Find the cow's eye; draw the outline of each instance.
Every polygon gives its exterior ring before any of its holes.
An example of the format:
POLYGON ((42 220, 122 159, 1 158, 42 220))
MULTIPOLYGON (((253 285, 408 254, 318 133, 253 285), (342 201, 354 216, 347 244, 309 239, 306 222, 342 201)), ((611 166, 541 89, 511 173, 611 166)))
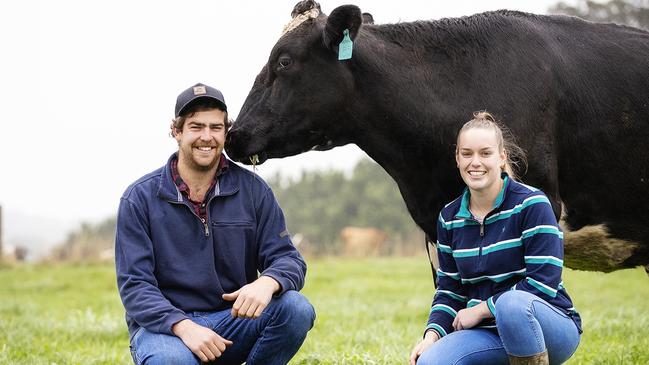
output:
POLYGON ((282 55, 284 56, 280 56, 278 60, 278 69, 280 70, 284 69, 288 67, 292 64, 292 59, 288 56, 286 56, 282 55))

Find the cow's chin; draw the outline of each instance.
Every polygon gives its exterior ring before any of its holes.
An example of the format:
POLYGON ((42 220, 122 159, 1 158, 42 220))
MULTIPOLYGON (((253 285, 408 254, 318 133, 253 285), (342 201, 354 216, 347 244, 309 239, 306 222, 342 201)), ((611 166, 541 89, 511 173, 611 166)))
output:
POLYGON ((324 151, 332 149, 337 146, 330 140, 328 140, 322 143, 310 143, 306 145, 294 143, 285 143, 276 145, 270 144, 264 149, 258 152, 249 154, 247 157, 240 158, 239 161, 245 164, 252 165, 254 160, 257 164, 261 164, 267 160, 273 158, 281 158, 293 156, 310 151, 324 151), (255 154, 258 158, 254 158, 255 154))
POLYGON ((237 161, 247 165, 260 165, 264 163, 269 158, 267 153, 263 151, 261 152, 249 154, 251 155, 244 157, 242 157, 235 160, 237 161))
POLYGON ((232 140, 226 143, 226 151, 229 157, 238 162, 248 165, 259 165, 272 158, 282 158, 296 155, 310 151, 326 151, 340 145, 324 134, 312 132, 311 138, 307 140, 303 137, 294 137, 282 136, 282 138, 277 138, 269 137, 260 139, 248 136, 242 140, 232 140))
POLYGON ((341 145, 339 144, 333 143, 335 142, 331 140, 327 140, 325 143, 316 145, 311 148, 311 150, 318 151, 327 151, 339 146, 341 145))

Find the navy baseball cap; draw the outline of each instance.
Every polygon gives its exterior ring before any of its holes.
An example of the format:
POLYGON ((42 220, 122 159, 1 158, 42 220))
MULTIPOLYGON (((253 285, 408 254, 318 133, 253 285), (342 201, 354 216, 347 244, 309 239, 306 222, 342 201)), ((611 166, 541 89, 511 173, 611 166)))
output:
POLYGON ((189 104, 198 99, 205 98, 212 99, 220 103, 225 111, 227 111, 227 107, 224 100, 223 94, 219 90, 201 83, 197 83, 197 84, 183 91, 177 98, 175 109, 175 117, 179 117, 184 111, 189 104))

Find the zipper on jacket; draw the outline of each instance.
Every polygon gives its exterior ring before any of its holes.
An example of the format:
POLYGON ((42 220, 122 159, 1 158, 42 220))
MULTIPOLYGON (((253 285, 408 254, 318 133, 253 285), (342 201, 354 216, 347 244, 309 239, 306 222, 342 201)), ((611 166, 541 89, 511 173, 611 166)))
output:
POLYGON ((211 202, 217 195, 211 195, 207 200, 207 202, 204 202, 205 206, 206 214, 206 219, 201 218, 201 222, 202 221, 204 225, 205 233, 206 237, 209 237, 209 223, 208 225, 209 219, 209 215, 210 211, 209 207, 211 202))
POLYGON ((206 237, 210 237, 209 226, 209 207, 211 200, 217 196, 219 195, 211 195, 207 200, 207 202, 204 201, 203 204, 205 207, 206 213, 206 217, 207 219, 202 218, 196 214, 194 210, 187 204, 184 204, 188 206, 195 216, 199 218, 204 227, 204 232, 206 237))
MULTIPOLYGON (((198 214, 196 214, 194 210, 189 204, 185 202, 171 201, 171 203, 184 205, 185 206, 192 212, 192 214, 196 216, 204 227, 204 233, 206 237, 210 236, 209 230, 209 226, 206 219, 201 218, 198 214)), ((209 211, 207 214, 209 215, 209 211)))
POLYGON ((205 231, 205 235, 208 236, 209 236, 209 227, 206 220, 207 219, 201 218, 200 219, 204 226, 205 231))
POLYGON ((486 216, 481 220, 477 219, 472 213, 470 220, 474 221, 474 222, 479 224, 480 228, 479 229, 479 233, 480 239, 478 245, 479 252, 478 255, 478 266, 481 266, 483 247, 485 224, 486 216))

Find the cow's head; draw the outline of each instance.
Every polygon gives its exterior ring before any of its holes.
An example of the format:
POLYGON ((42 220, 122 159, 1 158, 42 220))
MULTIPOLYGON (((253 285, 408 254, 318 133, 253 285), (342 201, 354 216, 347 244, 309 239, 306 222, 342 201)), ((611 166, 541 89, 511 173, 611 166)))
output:
POLYGON ((363 17, 358 6, 347 5, 336 8, 328 17, 321 12, 319 4, 309 0, 298 3, 291 14, 293 18, 272 50, 267 63, 258 75, 233 127, 229 133, 226 151, 231 158, 248 164, 252 156, 257 155, 259 164, 267 159, 290 156, 314 149, 322 150, 349 143, 349 139, 344 132, 350 113, 350 105, 354 103, 354 80, 351 70, 351 60, 338 61, 339 46, 347 29, 351 40, 355 39, 361 26, 363 17))

